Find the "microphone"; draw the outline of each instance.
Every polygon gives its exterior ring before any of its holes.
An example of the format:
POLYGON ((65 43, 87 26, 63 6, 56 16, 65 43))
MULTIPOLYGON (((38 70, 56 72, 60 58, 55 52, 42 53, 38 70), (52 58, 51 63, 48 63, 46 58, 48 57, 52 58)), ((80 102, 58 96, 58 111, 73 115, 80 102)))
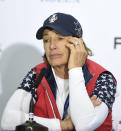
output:
MULTIPOLYGON (((32 96, 30 101, 29 110, 29 120, 27 120, 24 124, 16 126, 16 127, 15 131, 48 131, 48 128, 47 127, 37 123, 37 122, 34 121, 34 101, 33 100, 34 92, 32 92, 32 96)), ((44 68, 43 68, 40 73, 36 81, 33 86, 35 87, 33 88, 37 88, 41 82, 42 79, 45 73, 46 69, 44 68)))

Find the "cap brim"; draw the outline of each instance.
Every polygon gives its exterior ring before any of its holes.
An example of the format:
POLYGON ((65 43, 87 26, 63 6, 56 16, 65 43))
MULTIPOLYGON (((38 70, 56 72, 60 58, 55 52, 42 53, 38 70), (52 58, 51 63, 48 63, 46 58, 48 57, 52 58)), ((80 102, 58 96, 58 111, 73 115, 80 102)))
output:
POLYGON ((44 29, 46 28, 42 27, 40 28, 39 28, 36 34, 36 38, 39 40, 42 39, 44 29))
POLYGON ((39 28, 36 34, 36 38, 39 40, 42 39, 43 35, 43 33, 44 29, 49 28, 56 31, 58 33, 65 36, 71 36, 72 34, 68 32, 63 29, 53 25, 49 26, 46 26, 39 28))

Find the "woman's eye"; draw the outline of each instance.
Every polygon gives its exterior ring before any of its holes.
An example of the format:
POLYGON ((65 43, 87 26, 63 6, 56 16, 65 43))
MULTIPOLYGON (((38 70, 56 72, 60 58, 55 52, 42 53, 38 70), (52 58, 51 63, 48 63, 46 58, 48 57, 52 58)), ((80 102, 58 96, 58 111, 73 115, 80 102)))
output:
POLYGON ((48 41, 50 40, 46 39, 42 41, 45 43, 50 42, 48 41))
POLYGON ((65 38, 61 37, 58 37, 58 40, 63 40, 65 38))

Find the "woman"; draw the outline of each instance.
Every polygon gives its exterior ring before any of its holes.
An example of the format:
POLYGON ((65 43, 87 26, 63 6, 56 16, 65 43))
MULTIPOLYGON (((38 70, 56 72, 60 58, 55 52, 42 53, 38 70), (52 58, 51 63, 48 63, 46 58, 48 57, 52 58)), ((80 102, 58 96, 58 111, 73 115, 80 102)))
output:
POLYGON ((28 119, 29 105, 31 97, 31 93, 34 92, 35 103, 34 110, 35 117, 35 121, 46 126, 51 130, 68 130, 89 131, 111 131, 112 127, 111 111, 112 105, 115 99, 116 87, 116 81, 112 74, 101 66, 91 60, 87 59, 87 55, 92 55, 91 49, 87 48, 82 38, 82 29, 80 23, 72 16, 67 14, 61 13, 55 13, 46 19, 42 27, 38 30, 36 35, 37 39, 43 39, 45 52, 44 60, 45 62, 38 65, 31 70, 24 79, 22 83, 15 92, 9 101, 4 112, 1 124, 4 129, 15 129, 15 126, 25 122, 28 119), (33 86, 37 79, 43 68, 45 68, 45 74, 41 82, 36 90, 33 86))

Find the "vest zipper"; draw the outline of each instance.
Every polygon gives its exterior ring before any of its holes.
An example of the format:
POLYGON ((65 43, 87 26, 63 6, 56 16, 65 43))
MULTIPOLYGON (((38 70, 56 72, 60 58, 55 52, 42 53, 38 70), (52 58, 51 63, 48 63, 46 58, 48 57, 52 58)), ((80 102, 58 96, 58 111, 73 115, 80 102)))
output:
POLYGON ((44 83, 41 83, 42 85, 46 90, 47 95, 52 109, 53 111, 54 117, 57 118, 55 113, 53 105, 51 100, 47 89, 43 84, 44 83))

